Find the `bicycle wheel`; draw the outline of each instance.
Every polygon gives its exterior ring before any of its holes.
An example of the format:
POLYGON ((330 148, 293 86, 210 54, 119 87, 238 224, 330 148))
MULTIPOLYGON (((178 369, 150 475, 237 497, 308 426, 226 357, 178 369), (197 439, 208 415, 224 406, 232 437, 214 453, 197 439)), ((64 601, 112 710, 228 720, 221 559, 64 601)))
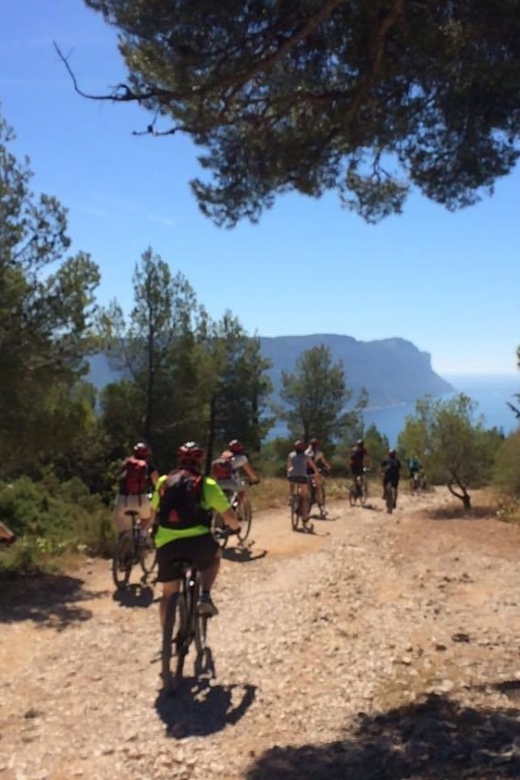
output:
POLYGON ((185 659, 187 652, 188 632, 186 602, 182 593, 176 593, 171 596, 167 606, 167 610, 163 630, 161 659, 163 688, 167 691, 173 691, 178 685, 182 677, 185 659), (172 674, 172 666, 176 668, 172 674))
POLYGON ((131 532, 124 532, 120 534, 116 543, 112 560, 112 575, 115 587, 119 589, 126 587, 129 581, 132 568, 133 552, 133 542, 131 532))
POLYGON ((225 527, 224 521, 221 516, 217 513, 213 511, 211 521, 211 532, 214 539, 223 550, 226 546, 228 541, 228 535, 220 535, 220 533, 225 527))
POLYGON ((139 561, 145 580, 152 573, 157 564, 157 553, 152 539, 149 537, 141 541, 139 552, 139 561))
POLYGON ((385 501, 387 513, 391 514, 393 510, 394 506, 394 491, 391 485, 387 483, 385 490, 385 501))
POLYGON ((238 507, 238 515, 240 522, 240 530, 237 535, 240 542, 244 543, 248 537, 250 532, 252 520, 252 508, 249 500, 246 496, 238 507))
POLYGON ((360 494, 360 501, 362 505, 365 505, 368 495, 368 487, 367 483, 366 478, 363 477, 360 487, 359 496, 360 494))
POLYGON ((290 514, 291 520, 291 527, 293 531, 296 531, 298 527, 299 509, 300 502, 300 498, 299 494, 294 494, 291 498, 290 514))

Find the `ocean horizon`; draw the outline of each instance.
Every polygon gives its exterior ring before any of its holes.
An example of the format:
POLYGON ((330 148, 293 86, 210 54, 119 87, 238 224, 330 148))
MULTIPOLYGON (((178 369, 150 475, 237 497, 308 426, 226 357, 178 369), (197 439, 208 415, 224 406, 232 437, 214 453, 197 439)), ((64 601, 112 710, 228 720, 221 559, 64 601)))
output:
MULTIPOLYGON (((478 374, 454 375, 441 375, 454 389, 454 393, 443 394, 440 398, 447 399, 462 392, 476 402, 475 419, 482 415, 486 428, 500 428, 506 436, 518 428, 520 424, 515 415, 507 406, 507 401, 520 408, 520 400, 514 396, 520 393, 520 371, 519 374, 482 375, 478 374)), ((365 427, 375 425, 381 434, 385 435, 392 446, 396 446, 398 436, 404 427, 406 418, 415 414, 415 403, 407 403, 388 406, 368 407, 363 412, 365 427)), ((277 424, 269 434, 269 438, 286 435, 285 425, 277 424)))
MULTIPOLYGON (((442 375, 442 377, 454 387, 454 393, 448 393, 439 397, 447 399, 462 392, 476 403, 475 417, 483 416, 485 427, 501 429, 506 435, 516 430, 520 422, 509 408, 507 402, 520 407, 520 400, 514 396, 520 393, 520 374, 495 375, 473 374, 460 375, 442 375)), ((391 445, 395 445, 399 434, 404 427, 406 418, 415 413, 415 403, 405 403, 395 406, 366 408, 363 415, 366 426, 374 424, 382 434, 386 435, 391 445)))

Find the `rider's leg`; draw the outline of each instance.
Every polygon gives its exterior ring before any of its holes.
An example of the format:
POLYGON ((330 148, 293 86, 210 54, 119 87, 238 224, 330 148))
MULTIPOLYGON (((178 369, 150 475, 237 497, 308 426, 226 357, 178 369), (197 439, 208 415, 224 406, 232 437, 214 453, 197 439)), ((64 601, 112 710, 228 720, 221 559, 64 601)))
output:
POLYGON ((160 622, 162 627, 164 625, 168 603, 172 594, 179 592, 180 586, 180 580, 174 580, 162 583, 162 591, 159 608, 160 622))

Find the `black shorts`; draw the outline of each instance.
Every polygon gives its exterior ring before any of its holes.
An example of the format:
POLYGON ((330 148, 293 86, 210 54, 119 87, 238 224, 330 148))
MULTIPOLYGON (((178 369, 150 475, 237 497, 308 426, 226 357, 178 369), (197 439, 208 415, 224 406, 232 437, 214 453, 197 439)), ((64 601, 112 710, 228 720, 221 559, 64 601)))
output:
POLYGON ((385 488, 387 484, 391 484, 392 488, 397 488, 398 486, 400 477, 399 476, 391 475, 384 475, 383 478, 383 485, 385 488))
POLYGON ((178 562, 188 560, 200 571, 207 569, 214 561, 220 550, 219 546, 210 533, 202 535, 175 540, 157 549, 158 577, 158 582, 168 582, 180 578, 178 562))
POLYGON ((359 465, 351 465, 351 475, 354 477, 359 476, 363 476, 364 472, 364 468, 363 464, 359 465))
POLYGON ((309 481, 309 477, 305 476, 289 476, 287 480, 291 483, 298 484, 307 484, 309 481))

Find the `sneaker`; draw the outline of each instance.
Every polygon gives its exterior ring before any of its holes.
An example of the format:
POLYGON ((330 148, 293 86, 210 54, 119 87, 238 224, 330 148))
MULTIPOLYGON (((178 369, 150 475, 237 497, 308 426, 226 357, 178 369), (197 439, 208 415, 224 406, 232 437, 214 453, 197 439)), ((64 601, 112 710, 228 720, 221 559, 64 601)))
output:
POLYGON ((212 617, 218 615, 218 610, 211 598, 210 594, 201 594, 197 604, 197 615, 204 617, 212 617))

